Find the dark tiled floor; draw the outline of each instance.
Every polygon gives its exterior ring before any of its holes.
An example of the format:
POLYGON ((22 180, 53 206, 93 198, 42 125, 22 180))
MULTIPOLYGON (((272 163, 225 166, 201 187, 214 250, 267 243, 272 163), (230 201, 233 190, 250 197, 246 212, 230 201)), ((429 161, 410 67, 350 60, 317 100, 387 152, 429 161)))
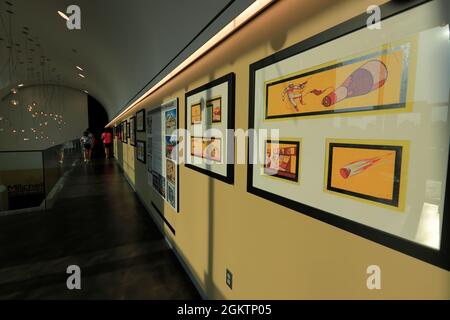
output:
POLYGON ((199 295, 174 255, 167 246, 161 234, 124 178, 114 161, 97 160, 90 164, 77 166, 67 179, 64 187, 53 208, 44 212, 37 212, 0 217, 0 299, 199 299, 199 295), (68 290, 66 286, 66 267, 74 264, 80 266, 82 275, 81 280, 82 290, 68 290))

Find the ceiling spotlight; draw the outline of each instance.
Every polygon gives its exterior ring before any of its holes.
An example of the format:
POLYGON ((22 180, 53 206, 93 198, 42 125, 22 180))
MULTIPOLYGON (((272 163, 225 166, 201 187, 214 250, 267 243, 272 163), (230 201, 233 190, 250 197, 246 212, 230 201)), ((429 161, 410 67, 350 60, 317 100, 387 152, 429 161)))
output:
POLYGON ((11 105, 14 107, 18 105, 19 104, 18 100, 13 99, 12 101, 11 99, 11 105))
POLYGON ((11 93, 15 95, 16 93, 17 95, 18 91, 16 88, 12 88, 14 89, 11 89, 11 93))
POLYGON ((23 84, 19 84, 18 87, 23 87, 25 85, 23 84))
POLYGON ((88 94, 90 93, 86 90, 83 91, 87 94, 88 94))
POLYGON ((82 74, 77 74, 81 77, 84 78, 86 77, 82 74))
POLYGON ((67 16, 67 15, 60 11, 57 11, 58 14, 64 19, 68 21, 71 19, 67 16))
POLYGON ((27 138, 23 138, 24 141, 29 141, 31 139, 27 138))
POLYGON ((81 71, 84 71, 83 68, 79 67, 81 66, 76 66, 77 69, 81 71))

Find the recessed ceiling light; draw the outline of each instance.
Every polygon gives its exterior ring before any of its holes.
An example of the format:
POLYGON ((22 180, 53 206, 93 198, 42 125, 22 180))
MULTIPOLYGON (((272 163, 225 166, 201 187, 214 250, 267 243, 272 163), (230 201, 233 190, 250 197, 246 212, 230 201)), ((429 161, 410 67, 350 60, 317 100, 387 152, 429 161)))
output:
POLYGON ((83 91, 87 94, 88 94, 90 93, 86 90, 83 91))
POLYGON ((23 87, 25 85, 23 84, 19 84, 18 87, 23 87))
POLYGON ((82 74, 77 74, 81 77, 84 78, 86 77, 82 74))
POLYGON ((62 12, 61 11, 57 11, 58 14, 64 19, 68 21, 70 20, 68 16, 62 12))
POLYGON ((77 69, 81 71, 84 71, 83 68, 79 67, 81 66, 76 66, 77 69))

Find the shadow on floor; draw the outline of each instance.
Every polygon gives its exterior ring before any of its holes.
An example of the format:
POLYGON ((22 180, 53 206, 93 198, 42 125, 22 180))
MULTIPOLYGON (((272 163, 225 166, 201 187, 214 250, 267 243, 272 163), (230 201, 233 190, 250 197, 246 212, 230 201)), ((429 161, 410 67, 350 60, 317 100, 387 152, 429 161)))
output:
POLYGON ((70 174, 60 195, 52 209, 46 211, 29 213, 0 217, 0 299, 201 299, 198 293, 174 255, 169 249, 160 232, 124 178, 114 160, 96 160, 91 163, 80 165, 70 174), (68 290, 66 286, 67 275, 66 270, 69 265, 79 265, 82 275, 81 279, 82 290, 68 290))

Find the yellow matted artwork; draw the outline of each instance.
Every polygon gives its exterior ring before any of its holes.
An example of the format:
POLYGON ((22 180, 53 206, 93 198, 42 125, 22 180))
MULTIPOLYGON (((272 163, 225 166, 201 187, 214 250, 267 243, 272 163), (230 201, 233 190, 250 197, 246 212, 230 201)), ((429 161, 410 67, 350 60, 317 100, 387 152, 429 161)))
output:
POLYGON ((221 146, 222 146, 220 138, 213 137, 209 138, 205 137, 191 137, 191 156, 198 157, 218 162, 221 162, 222 159, 221 154, 221 146))
POLYGON ((207 101, 206 106, 210 113, 211 124, 212 123, 221 123, 222 119, 222 97, 218 97, 207 101))
POLYGON ((403 212, 405 199, 409 145, 408 141, 341 140, 327 139, 327 156, 325 166, 325 190, 342 196, 349 197, 378 205, 387 206, 403 212))
POLYGON ((299 182, 300 158, 300 140, 292 140, 282 139, 280 140, 267 140, 265 143, 265 159, 263 167, 263 172, 266 176, 284 179, 295 182, 299 182))
POLYGON ((191 125, 198 124, 200 124, 202 120, 201 107, 201 103, 198 103, 191 106, 191 125))
POLYGON ((272 119, 294 117, 329 115, 353 112, 388 111, 410 111, 412 107, 411 98, 413 89, 416 60, 417 41, 414 36, 406 42, 386 44, 377 50, 331 62, 305 70, 277 79, 271 80, 265 83, 265 119, 272 119))

